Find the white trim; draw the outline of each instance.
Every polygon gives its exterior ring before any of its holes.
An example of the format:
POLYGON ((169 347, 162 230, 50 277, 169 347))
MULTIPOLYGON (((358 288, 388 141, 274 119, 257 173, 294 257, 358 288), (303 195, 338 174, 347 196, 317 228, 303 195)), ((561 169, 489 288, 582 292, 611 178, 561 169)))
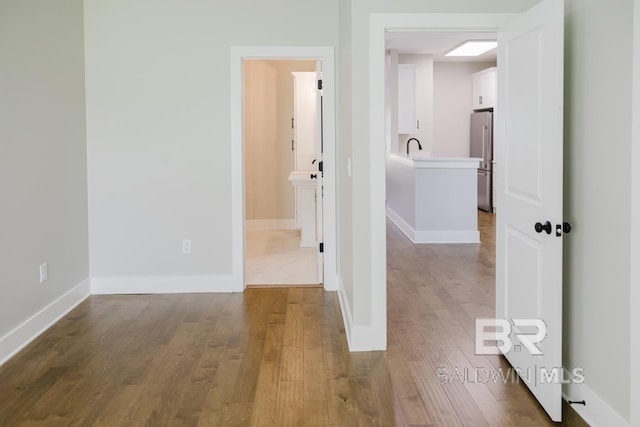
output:
POLYGON ((413 227, 408 223, 398 214, 391 208, 387 206, 386 209, 386 215, 405 235, 409 240, 415 243, 415 231, 413 227))
POLYGON ((630 216, 631 220, 630 241, 630 294, 630 367, 630 417, 631 425, 640 426, 640 405, 633 402, 640 402, 640 366, 636 361, 640 360, 640 309, 640 289, 638 285, 640 281, 640 265, 634 261, 640 259, 640 112, 640 0, 634 0, 633 35, 632 97, 632 119, 631 162, 631 211, 630 216))
POLYGON ((166 277, 123 277, 91 278, 91 293, 97 295, 128 294, 160 294, 183 293, 213 293, 234 292, 238 291, 237 287, 234 282, 234 276, 230 275, 209 275, 205 276, 188 276, 166 277))
POLYGON ((293 219, 260 219, 256 220, 246 220, 246 230, 254 229, 284 229, 289 230, 296 229, 295 220, 293 219))
POLYGON ((35 314, 4 336, 0 338, 0 366, 6 362, 17 353, 87 298, 90 296, 90 282, 88 278, 70 290, 35 314))
POLYGON ((353 319, 351 309, 349 305, 349 301, 344 290, 344 286, 341 282, 340 284, 338 292, 339 301, 342 313, 343 321, 345 328, 345 333, 347 341, 350 350, 351 352, 351 332, 353 323, 353 319))
POLYGON ((348 346, 350 352, 364 352, 382 350, 386 350, 386 334, 382 335, 379 331, 372 326, 357 326, 353 324, 353 319, 351 310, 348 304, 348 299, 344 291, 344 287, 342 284, 339 288, 338 295, 343 318, 348 346))
POLYGON ((324 289, 330 291, 338 290, 336 216, 336 198, 335 159, 336 135, 335 76, 334 51, 333 47, 313 47, 230 47, 231 87, 231 160, 232 174, 231 178, 232 204, 231 210, 232 218, 232 279, 234 291, 243 291, 245 287, 244 279, 245 227, 244 203, 243 124, 243 59, 314 59, 323 61, 324 130, 324 271, 324 289))
MULTIPOLYGON (((578 384, 571 383, 563 385, 563 398, 567 401, 578 401, 585 400, 586 405, 574 404, 570 406, 592 427, 629 427, 632 425, 625 420, 602 399, 588 387, 586 383, 578 384)), ((572 376, 565 368, 565 378, 571 378, 572 376)))
POLYGON ((387 206, 386 209, 386 216, 415 244, 437 244, 480 243, 480 233, 476 230, 445 230, 417 231, 398 214, 394 210, 387 206))

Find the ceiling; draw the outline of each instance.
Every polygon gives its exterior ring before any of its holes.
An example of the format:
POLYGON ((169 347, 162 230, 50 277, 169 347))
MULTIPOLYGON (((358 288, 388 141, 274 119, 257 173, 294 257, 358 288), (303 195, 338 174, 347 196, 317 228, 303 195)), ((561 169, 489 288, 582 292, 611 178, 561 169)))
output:
POLYGON ((403 54, 429 54, 434 56, 434 62, 488 62, 495 61, 497 56, 497 49, 494 49, 484 54, 477 57, 445 57, 444 54, 467 40, 495 40, 498 35, 494 32, 471 32, 417 31, 387 31, 385 36, 386 42, 386 49, 394 49, 403 54))

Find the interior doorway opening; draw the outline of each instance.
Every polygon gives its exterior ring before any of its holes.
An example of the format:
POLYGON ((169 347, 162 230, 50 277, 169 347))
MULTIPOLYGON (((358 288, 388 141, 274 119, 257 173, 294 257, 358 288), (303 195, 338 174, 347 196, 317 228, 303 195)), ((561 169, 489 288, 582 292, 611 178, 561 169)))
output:
POLYGON ((244 149, 245 260, 245 286, 321 286, 324 258, 318 247, 322 242, 322 170, 317 166, 322 164, 321 141, 321 92, 318 87, 319 61, 287 59, 247 59, 243 61, 244 149))
POLYGON ((244 61, 249 60, 307 60, 322 61, 322 85, 323 121, 321 126, 323 137, 323 171, 322 175, 323 213, 321 224, 323 229, 323 262, 322 266, 323 288, 328 291, 336 291, 338 287, 337 260, 336 181, 335 159, 336 145, 335 141, 336 129, 335 78, 334 48, 330 47, 307 46, 293 47, 271 46, 247 46, 230 48, 230 96, 231 114, 230 118, 231 142, 231 208, 232 222, 231 233, 233 245, 231 254, 232 262, 231 278, 234 291, 241 292, 246 288, 245 256, 246 242, 245 236, 246 226, 244 186, 245 173, 244 154, 244 61))
MULTIPOLYGON (((556 224, 562 223, 562 185, 562 167, 563 23, 564 13, 562 3, 546 0, 527 11, 502 19, 496 15, 471 15, 428 14, 407 16, 390 14, 372 15, 372 44, 370 60, 371 104, 379 107, 371 110, 370 119, 373 144, 382 142, 385 134, 384 47, 386 31, 400 29, 449 29, 453 31, 472 28, 475 21, 479 31, 498 31, 498 57, 500 81, 497 104, 499 108, 497 162, 502 163, 498 191, 499 203, 497 220, 495 268, 496 318, 505 319, 544 319, 546 332, 544 350, 518 353, 499 348, 511 366, 523 372, 548 369, 562 364, 562 238, 562 225, 557 225, 554 238, 539 235, 544 228, 536 218, 540 216, 551 216, 556 224), (547 153, 555 162, 541 164, 533 154, 547 153), (533 357, 543 353, 544 362, 533 357), (528 109, 518 109, 523 104, 528 109)), ((524 381, 528 388, 554 421, 562 419, 562 386, 559 382, 533 383, 524 381)), ((382 210, 385 204, 382 196, 373 191, 371 204, 382 210)), ((372 226, 372 242, 382 240, 385 235, 372 226)), ((384 296, 374 293, 373 305, 384 304, 384 296)), ((373 216, 373 225, 378 225, 384 218, 381 211, 373 216)), ((374 170, 384 162, 384 158, 373 158, 371 165, 374 170)), ((384 266, 379 268, 375 262, 371 273, 375 277, 378 269, 384 272, 384 266)), ((385 181, 383 172, 380 177, 371 174, 372 180, 385 181)), ((519 333, 510 334, 510 339, 519 343, 519 333)), ((551 235, 551 222, 547 222, 547 235, 551 235)), ((416 163, 411 157, 407 162, 416 163)))

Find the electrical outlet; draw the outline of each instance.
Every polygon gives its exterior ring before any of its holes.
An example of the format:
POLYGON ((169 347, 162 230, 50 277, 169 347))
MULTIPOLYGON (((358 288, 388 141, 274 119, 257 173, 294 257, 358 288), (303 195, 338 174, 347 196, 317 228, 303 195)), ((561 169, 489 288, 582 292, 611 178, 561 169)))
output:
POLYGON ((40 283, 42 283, 48 280, 48 263, 46 262, 42 264, 41 264, 39 268, 40 283))
POLYGON ((183 239, 182 244, 182 253, 185 254, 191 254, 192 250, 192 246, 191 241, 190 239, 183 239))

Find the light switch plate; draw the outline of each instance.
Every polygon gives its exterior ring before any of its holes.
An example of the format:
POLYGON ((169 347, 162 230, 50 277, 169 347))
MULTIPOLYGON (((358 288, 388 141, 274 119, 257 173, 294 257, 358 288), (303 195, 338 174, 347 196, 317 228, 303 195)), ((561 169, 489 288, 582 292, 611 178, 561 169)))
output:
POLYGON ((40 283, 42 283, 48 280, 48 263, 46 262, 42 264, 41 264, 39 268, 40 283))

